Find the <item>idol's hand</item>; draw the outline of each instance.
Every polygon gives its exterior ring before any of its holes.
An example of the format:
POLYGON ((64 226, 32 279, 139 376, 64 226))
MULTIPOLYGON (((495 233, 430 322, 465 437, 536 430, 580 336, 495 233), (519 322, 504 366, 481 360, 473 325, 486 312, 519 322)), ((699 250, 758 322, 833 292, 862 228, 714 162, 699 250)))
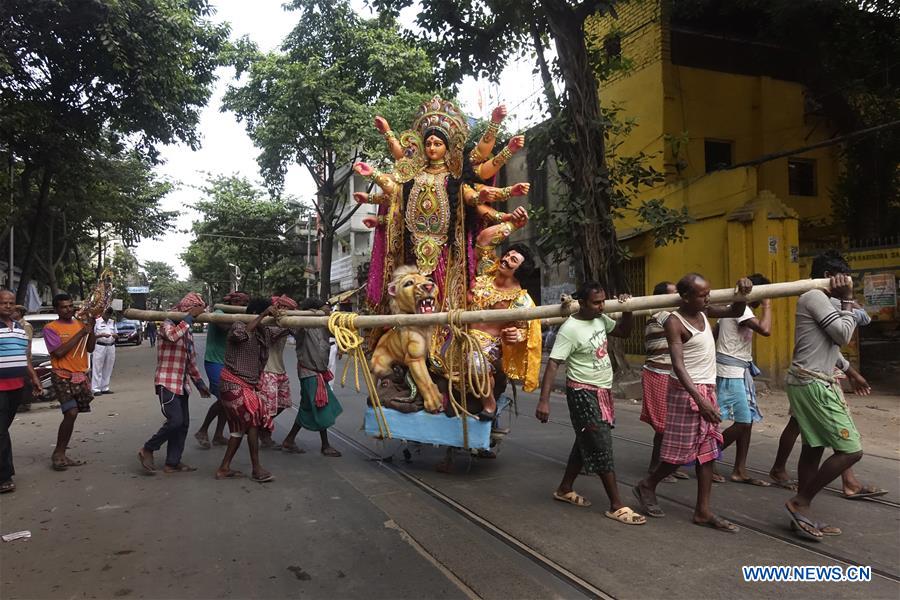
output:
POLYGON ((497 188, 485 186, 480 189, 479 194, 479 201, 482 203, 490 203, 495 201, 499 198, 500 190, 497 188))
POLYGON ((510 192, 511 196, 523 196, 527 195, 530 189, 530 183, 518 183, 513 185, 510 192))
POLYGON ((529 217, 527 211, 524 207, 520 206, 513 210, 513 212, 509 214, 509 221, 513 223, 517 228, 521 228, 525 226, 528 222, 529 217))
POLYGON ((367 228, 373 229, 378 226, 378 220, 376 216, 368 216, 363 218, 362 222, 367 228))
POLYGON ((525 146, 525 135, 517 135, 510 139, 507 145, 511 153, 515 153, 519 150, 525 146))
POLYGON ((371 166, 364 162, 357 162, 353 168, 355 172, 364 177, 370 177, 374 174, 374 170, 371 166))
POLYGON ((508 344, 514 344, 522 341, 521 333, 518 328, 514 327, 508 327, 501 330, 501 337, 503 341, 508 344))
POLYGON ((494 123, 501 123, 507 115, 507 108, 505 104, 502 104, 493 109, 491 119, 494 123))
POLYGON ((369 194, 364 192, 354 192, 353 195, 354 200, 359 204, 367 203, 369 198, 369 194))
POLYGON ((380 116, 376 116, 374 120, 374 125, 377 130, 382 134, 384 134, 388 131, 390 131, 390 127, 388 122, 385 118, 380 116))

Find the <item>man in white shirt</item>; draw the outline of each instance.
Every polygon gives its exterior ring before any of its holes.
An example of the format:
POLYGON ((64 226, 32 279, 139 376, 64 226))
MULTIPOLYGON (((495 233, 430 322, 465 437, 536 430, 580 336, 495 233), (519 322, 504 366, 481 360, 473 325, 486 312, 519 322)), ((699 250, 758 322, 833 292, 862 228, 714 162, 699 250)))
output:
POLYGON ((94 329, 96 343, 92 358, 92 387, 94 395, 113 393, 109 388, 110 379, 115 361, 117 331, 113 311, 110 307, 102 316, 96 319, 94 329))
MULTIPOLYGON (((753 332, 766 337, 770 335, 772 317, 770 303, 767 298, 761 302, 750 303, 739 318, 719 318, 716 348, 716 387, 721 419, 734 421, 732 425, 723 431, 724 448, 736 442, 736 458, 730 478, 732 482, 768 487, 770 483, 749 476, 745 467, 751 439, 752 424, 763 420, 757 406, 755 386, 753 379, 760 371, 752 361, 753 332), (758 319, 751 308, 756 308, 762 305, 762 316, 758 319)), ((771 283, 762 274, 756 273, 747 277, 755 286, 771 283)), ((714 481, 724 482, 723 477, 715 472, 714 481)))

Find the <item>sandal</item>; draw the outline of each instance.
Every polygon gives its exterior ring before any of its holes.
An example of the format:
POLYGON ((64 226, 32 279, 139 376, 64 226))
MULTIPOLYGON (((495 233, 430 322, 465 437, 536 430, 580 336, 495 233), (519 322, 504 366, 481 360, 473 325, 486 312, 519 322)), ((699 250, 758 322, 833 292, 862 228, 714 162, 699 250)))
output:
MULTIPOLYGON (((837 527, 831 526, 827 524, 819 522, 815 522, 815 527, 825 536, 829 536, 833 537, 842 535, 842 530, 837 527)), ((792 531, 797 532, 797 525, 791 520, 791 527, 792 531)))
POLYGON ((605 516, 609 518, 628 525, 644 525, 647 521, 645 517, 635 512, 630 507, 623 507, 614 512, 609 511, 605 512, 605 516))
POLYGON ((86 465, 87 461, 72 459, 68 457, 65 457, 65 463, 67 467, 76 467, 86 465))
POLYGON ((321 450, 322 455, 329 457, 340 457, 343 455, 339 451, 330 446, 321 450))
POLYGON ((851 494, 842 493, 842 495, 845 499, 852 500, 857 500, 882 496, 887 494, 888 490, 877 488, 870 485, 864 485, 858 492, 851 494))
POLYGON ((251 480, 258 483, 265 483, 269 482, 274 481, 274 477, 271 473, 267 473, 261 476, 252 475, 251 480))
POLYGON ((142 467, 147 473, 152 474, 156 474, 156 468, 153 459, 152 453, 145 454, 143 449, 138 451, 137 455, 142 467))
POLYGON ((189 472, 193 472, 198 470, 197 468, 180 462, 177 466, 164 465, 164 470, 166 473, 189 472))
POLYGON ((773 478, 771 478, 774 486, 782 488, 788 490, 792 492, 797 493, 799 484, 798 480, 794 479, 780 480, 773 478))
POLYGON ((16 488, 15 484, 11 479, 0 484, 0 494, 14 492, 16 488))
POLYGON ((282 444, 279 448, 283 452, 291 453, 296 454, 302 454, 307 452, 295 444, 287 445, 282 444))
POLYGON ((723 531, 729 533, 736 533, 740 531, 740 528, 736 525, 725 519, 715 515, 713 515, 708 521, 694 521, 694 524, 701 526, 705 526, 710 527, 719 531, 723 531))
POLYGON ((726 481, 725 477, 717 473, 713 473, 712 476, 712 482, 715 483, 725 483, 726 481))
POLYGON ((685 472, 680 469, 679 469, 672 473, 673 478, 685 480, 690 479, 690 478, 689 474, 685 472))
POLYGON ((208 434, 200 432, 194 434, 194 436, 198 443, 201 448, 206 449, 211 449, 211 444, 208 438, 208 434))
POLYGON ((574 490, 561 495, 557 490, 553 494, 553 498, 558 501, 564 502, 581 507, 588 507, 592 505, 592 503, 584 497, 578 494, 574 490))
POLYGON ((657 503, 647 503, 642 496, 639 486, 634 486, 631 490, 638 501, 643 512, 652 517, 657 518, 661 518, 665 517, 665 513, 657 503))
POLYGON ((67 470, 68 466, 65 460, 56 458, 51 458, 51 462, 52 468, 56 471, 63 471, 67 470))
POLYGON ((217 471, 214 478, 218 480, 243 478, 244 474, 238 470, 229 470, 221 475, 217 471))
POLYGON ((821 542, 823 537, 822 532, 817 528, 815 523, 800 513, 791 509, 789 505, 785 503, 785 508, 789 515, 791 520, 792 528, 798 536, 804 539, 816 542, 821 542))
POLYGON ((759 479, 750 477, 744 478, 736 478, 732 477, 729 482, 751 485, 761 487, 769 487, 772 485, 770 483, 759 479))

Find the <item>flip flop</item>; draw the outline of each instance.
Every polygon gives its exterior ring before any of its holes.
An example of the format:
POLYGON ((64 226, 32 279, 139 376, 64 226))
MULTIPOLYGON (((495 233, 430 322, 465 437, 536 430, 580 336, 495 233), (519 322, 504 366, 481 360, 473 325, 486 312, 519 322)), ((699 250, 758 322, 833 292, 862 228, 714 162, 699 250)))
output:
POLYGON ((184 464, 180 464, 175 467, 173 467, 166 465, 164 468, 164 472, 168 473, 189 472, 193 472, 198 470, 197 468, 184 464))
MULTIPOLYGON (((834 527, 824 523, 819 522, 815 522, 815 526, 824 536, 828 536, 833 537, 842 535, 842 531, 840 528, 834 527)), ((791 527, 792 531, 797 531, 797 525, 791 520, 791 527)))
POLYGON ((714 514, 710 520, 701 522, 694 521, 695 525, 710 527, 718 531, 722 531, 728 533, 736 533, 740 531, 740 527, 729 521, 714 514))
POLYGON ((211 444, 207 436, 205 436, 199 433, 195 433, 194 437, 197 441, 200 447, 204 449, 211 449, 211 444))
POLYGON ((51 459, 51 463, 53 470, 58 471, 65 471, 68 467, 65 461, 56 459, 51 459))
POLYGON ((646 524, 647 521, 645 517, 635 512, 630 507, 623 507, 614 512, 608 511, 604 512, 606 517, 627 525, 641 525, 646 524))
POLYGON ((554 501, 555 500, 581 507, 588 507, 592 505, 590 501, 578 494, 574 490, 564 494, 560 494, 557 490, 553 494, 554 501))
POLYGON ((85 465, 87 461, 73 459, 66 457, 65 461, 66 467, 76 467, 85 465))
POLYGON ((853 494, 841 494, 845 499, 852 500, 858 500, 883 496, 887 494, 888 490, 876 488, 869 485, 864 485, 860 490, 860 491, 853 494))
POLYGON ((799 482, 795 479, 779 480, 772 478, 772 484, 777 487, 788 490, 795 493, 798 491, 799 482))
POLYGON ((258 483, 265 483, 270 482, 275 480, 274 476, 270 473, 266 475, 261 477, 251 476, 251 480, 258 483))
POLYGON ((328 457, 340 457, 343 455, 339 451, 331 447, 321 450, 322 455, 328 457))
POLYGON ((661 518, 665 517, 665 513, 658 504, 645 502, 640 492, 639 486, 634 486, 631 490, 638 501, 643 512, 649 516, 655 518, 661 518))
POLYGON ((716 473, 713 473, 712 478, 712 482, 715 483, 724 483, 726 482, 726 478, 716 473))
POLYGON ((155 466, 152 461, 152 457, 146 460, 143 454, 139 451, 137 455, 143 469, 148 473, 154 475, 157 473, 155 466))
POLYGON ((675 483, 679 480, 672 475, 668 475, 660 481, 663 483, 675 483))
POLYGON ((306 450, 295 445, 287 446, 280 444, 279 449, 283 452, 295 454, 301 454, 306 453, 306 450))
POLYGON ((0 494, 9 493, 14 492, 16 488, 15 484, 12 480, 4 482, 0 485, 0 494))
POLYGON ((741 479, 737 479, 731 478, 730 482, 750 485, 761 487, 769 487, 773 484, 756 478, 748 477, 741 479))
POLYGON ((229 470, 227 473, 221 476, 217 472, 214 478, 218 480, 243 478, 245 475, 241 471, 237 470, 229 470))
POLYGON ((685 480, 690 479, 690 476, 686 473, 680 470, 680 469, 675 471, 672 475, 674 478, 679 479, 685 480))
POLYGON ((823 535, 814 522, 798 512, 794 511, 786 504, 785 509, 789 514, 794 531, 801 538, 819 543, 822 541, 823 535), (819 536, 803 527, 803 524, 819 533, 819 536))

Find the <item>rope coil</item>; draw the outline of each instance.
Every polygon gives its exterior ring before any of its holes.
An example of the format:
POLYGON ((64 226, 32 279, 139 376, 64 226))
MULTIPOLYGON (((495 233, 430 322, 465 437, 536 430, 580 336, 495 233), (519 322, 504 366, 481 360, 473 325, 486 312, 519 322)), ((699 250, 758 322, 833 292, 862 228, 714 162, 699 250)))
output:
MULTIPOLYGON (((334 337, 339 351, 352 357, 354 369, 355 389, 360 392, 359 376, 360 368, 362 369, 364 381, 368 390, 378 426, 380 436, 388 439, 392 437, 377 390, 377 385, 370 371, 368 362, 363 351, 363 340, 355 323, 359 314, 350 312, 332 312, 328 319, 328 329, 334 337)), ((347 375, 351 362, 346 362, 344 367, 341 379, 341 387, 345 385, 347 375)))

